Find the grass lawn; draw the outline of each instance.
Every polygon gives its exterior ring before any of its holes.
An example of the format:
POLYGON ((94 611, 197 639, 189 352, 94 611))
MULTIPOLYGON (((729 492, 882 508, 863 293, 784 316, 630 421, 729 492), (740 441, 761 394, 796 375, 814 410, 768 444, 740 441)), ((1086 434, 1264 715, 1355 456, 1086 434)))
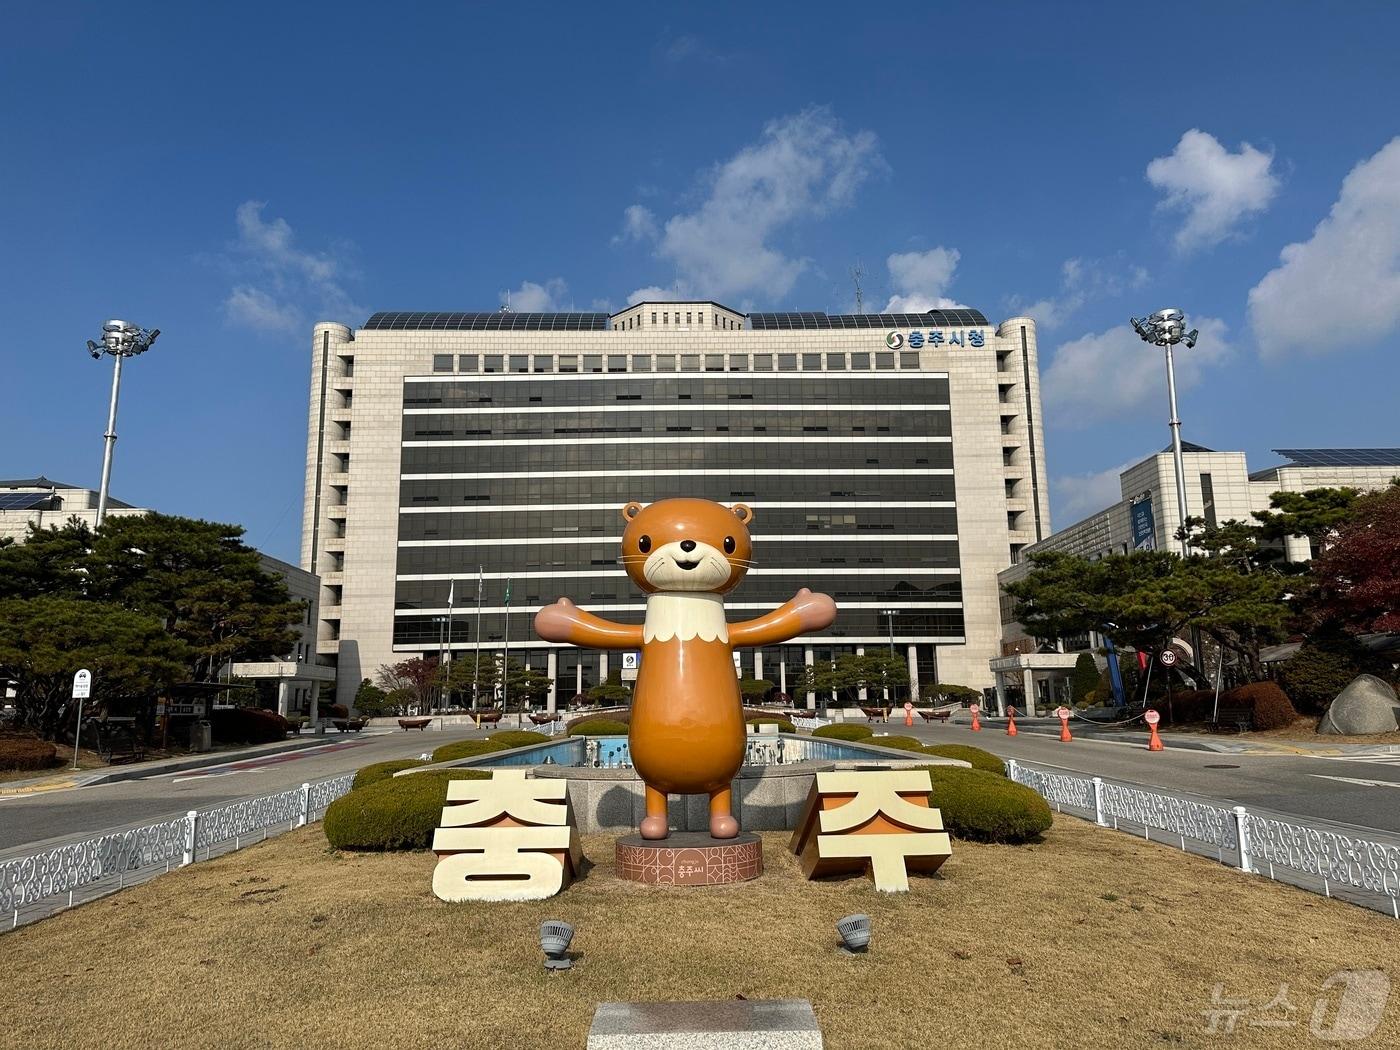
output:
POLYGON ((1236 740, 1263 743, 1279 743, 1302 742, 1323 746, 1330 744, 1387 744, 1400 745, 1400 732, 1373 734, 1347 735, 1318 734, 1317 727, 1321 719, 1317 716, 1303 716, 1290 725, 1269 730, 1238 733, 1231 727, 1206 723, 1166 727, 1163 732, 1203 733, 1216 736, 1223 735, 1236 740))
MULTIPOLYGON (((599 1001, 803 997, 811 999, 830 1047, 1006 1047, 1315 1046, 1307 1025, 1322 983, 1335 970, 1381 968, 1400 986, 1400 924, 1387 917, 1232 871, 1208 861, 1062 817, 1041 844, 1016 848, 959 843, 937 878, 914 878, 908 895, 879 895, 863 880, 804 883, 780 833, 765 835, 767 873, 753 883, 707 889, 665 890, 618 881, 612 874, 612 835, 585 836, 585 854, 595 863, 582 880, 551 902, 448 906, 431 896, 431 854, 334 854, 317 827, 307 828, 0 936, 0 1044, 17 1047, 241 1047, 452 1048, 581 1047, 599 1001), (566 974, 547 976, 537 942, 538 923, 553 916, 576 923, 579 962, 566 974), (838 954, 834 920, 856 910, 871 914, 875 937, 868 957, 838 954), (1225 997, 1254 1003, 1233 1035, 1207 1033, 1205 1017, 1218 982, 1225 997), (1258 1009, 1285 983, 1296 1011, 1290 1028, 1248 1028, 1258 1009)), ((1363 1045, 1400 1046, 1400 1003, 1393 998, 1379 1030, 1363 1045)))

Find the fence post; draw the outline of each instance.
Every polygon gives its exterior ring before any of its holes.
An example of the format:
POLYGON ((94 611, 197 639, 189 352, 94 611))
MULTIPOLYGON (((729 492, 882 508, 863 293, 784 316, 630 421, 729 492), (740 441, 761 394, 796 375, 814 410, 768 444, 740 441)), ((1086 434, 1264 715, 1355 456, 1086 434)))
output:
POLYGON ((1007 759, 1006 763, 1008 779, 1014 782, 1017 780, 1017 775, 1019 768, 1017 761, 1014 759, 1007 759))
POLYGON ((185 820, 184 840, 181 866, 186 866, 194 862, 198 815, 198 811, 192 810, 187 813, 185 820))
POLYGON ((1101 777, 1094 776, 1092 779, 1094 801, 1095 821, 1098 826, 1107 826, 1104 816, 1103 799, 1103 781, 1101 777))
POLYGON ((304 782, 301 786, 300 792, 299 809, 299 815, 296 827, 304 826, 308 823, 310 810, 310 783, 304 782))
POLYGON ((1239 849, 1239 870, 1246 872, 1252 871, 1250 862, 1247 823, 1248 814, 1244 806, 1235 806, 1233 810, 1237 831, 1237 837, 1239 849))

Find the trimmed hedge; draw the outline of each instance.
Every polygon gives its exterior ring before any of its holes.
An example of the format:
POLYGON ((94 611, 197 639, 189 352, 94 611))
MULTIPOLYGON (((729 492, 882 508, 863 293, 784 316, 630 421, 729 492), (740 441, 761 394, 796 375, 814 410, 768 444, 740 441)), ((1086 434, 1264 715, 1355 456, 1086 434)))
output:
POLYGON ((439 747, 432 752, 432 762, 438 763, 463 759, 508 749, 506 747, 489 739, 471 739, 454 742, 439 747))
POLYGON ((211 734, 214 741, 224 743, 243 743, 256 744, 273 742, 285 739, 289 727, 287 721, 275 711, 249 707, 244 708, 216 709, 210 713, 211 734))
POLYGON ((506 730, 490 734, 487 740, 506 749, 526 746, 534 744, 550 742, 551 738, 544 734, 538 732, 525 730, 506 730))
POLYGON ((330 804, 322 823, 328 841, 335 849, 368 851, 424 850, 430 846, 434 831, 440 824, 449 780, 490 779, 490 772, 478 770, 442 770, 388 778, 354 790, 330 804))
POLYGON ((797 729, 791 721, 783 718, 771 716, 752 718, 746 721, 749 726, 757 727, 763 725, 777 725, 781 733, 797 733, 797 729))
POLYGON ((1005 763, 993 754, 975 746, 959 744, 939 744, 923 747, 924 752, 935 756, 966 761, 975 769, 983 770, 1005 777, 1005 763))
POLYGON ((1018 844, 1033 840, 1052 826, 1053 815, 1046 801, 1033 790, 985 770, 950 767, 928 767, 932 782, 930 804, 940 810, 946 830, 956 838, 984 842, 1018 844))
POLYGON ((812 731, 812 737, 833 739, 847 741, 858 741, 873 736, 873 731, 869 726, 856 723, 834 723, 825 726, 821 726, 812 731))
POLYGON ((46 769, 58 763, 57 750, 53 743, 32 738, 17 737, 0 739, 0 771, 26 771, 46 769))
POLYGON ((1265 730, 1284 727, 1292 724, 1300 717, 1288 697, 1278 685, 1270 680, 1241 686, 1222 694, 1221 707, 1247 707, 1252 709, 1254 730, 1265 730))
POLYGON ((628 735, 629 727, 627 723, 608 718, 593 718, 584 720, 568 728, 568 736, 601 736, 628 735))
POLYGON ((911 737, 900 735, 892 735, 888 736, 872 736, 861 740, 861 743, 901 750, 923 752, 925 746, 924 742, 911 737))
POLYGON ((421 759, 402 759, 375 763, 362 768, 357 772, 352 785, 352 790, 361 788, 389 778, 401 770, 427 764, 421 759))

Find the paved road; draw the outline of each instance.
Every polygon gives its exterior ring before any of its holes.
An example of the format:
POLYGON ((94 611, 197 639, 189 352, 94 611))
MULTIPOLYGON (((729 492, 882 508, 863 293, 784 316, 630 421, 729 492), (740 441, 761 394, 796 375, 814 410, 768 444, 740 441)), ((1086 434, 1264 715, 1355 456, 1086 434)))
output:
POLYGON ((1400 833, 1400 756, 1386 756, 1365 760, 1287 755, 1269 756, 1219 753, 1170 748, 1162 752, 1149 752, 1141 745, 1077 739, 1063 744, 1055 737, 1023 733, 1012 739, 998 729, 973 733, 966 724, 922 725, 907 728, 893 720, 876 731, 910 735, 929 742, 974 744, 1003 757, 1210 797, 1217 800, 1400 833))
POLYGON ((192 809, 202 809, 249 797, 266 795, 354 770, 374 762, 415 756, 454 740, 485 735, 479 731, 449 729, 444 731, 383 734, 330 739, 325 746, 130 781, 0 799, 0 857, 21 855, 55 842, 179 816, 192 809))

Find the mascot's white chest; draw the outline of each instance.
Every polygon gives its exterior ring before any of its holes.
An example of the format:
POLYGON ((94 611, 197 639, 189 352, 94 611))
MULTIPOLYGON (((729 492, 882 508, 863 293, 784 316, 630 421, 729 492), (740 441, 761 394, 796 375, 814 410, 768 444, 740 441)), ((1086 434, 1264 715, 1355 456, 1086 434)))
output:
POLYGON ((729 642, 722 596, 708 593, 658 592, 648 596, 644 630, 644 643, 663 642, 676 638, 682 641, 698 640, 729 642))

